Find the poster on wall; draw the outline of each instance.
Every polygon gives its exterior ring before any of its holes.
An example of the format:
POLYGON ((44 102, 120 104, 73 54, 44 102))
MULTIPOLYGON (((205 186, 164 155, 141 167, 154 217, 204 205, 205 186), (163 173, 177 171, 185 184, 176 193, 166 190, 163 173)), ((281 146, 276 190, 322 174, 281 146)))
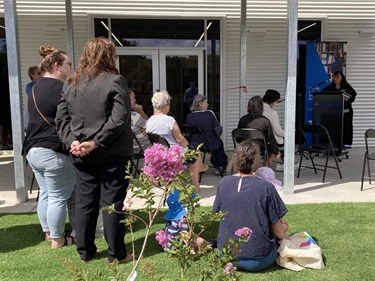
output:
POLYGON ((306 89, 305 96, 305 123, 312 123, 313 93, 320 91, 330 83, 331 74, 336 71, 342 71, 345 76, 346 74, 347 44, 347 42, 312 42, 306 44, 306 89))
POLYGON ((341 71, 346 76, 346 69, 347 47, 347 42, 321 42, 316 45, 318 54, 320 58, 325 70, 329 77, 331 77, 331 74, 336 71, 341 71))

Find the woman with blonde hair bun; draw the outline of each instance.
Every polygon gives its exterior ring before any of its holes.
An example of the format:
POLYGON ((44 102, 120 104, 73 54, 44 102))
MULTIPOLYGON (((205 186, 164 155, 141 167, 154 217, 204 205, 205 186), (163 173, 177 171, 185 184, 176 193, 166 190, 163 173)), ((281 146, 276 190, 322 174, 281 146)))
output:
POLYGON ((51 248, 59 248, 68 245, 74 244, 74 237, 64 237, 67 202, 72 193, 74 185, 74 176, 73 169, 69 160, 68 152, 62 144, 56 132, 55 118, 58 104, 61 97, 61 92, 64 82, 70 74, 72 64, 70 59, 65 52, 48 46, 41 46, 38 51, 42 59, 39 68, 44 76, 38 80, 32 88, 28 102, 29 122, 24 143, 23 151, 34 173, 40 189, 37 210, 39 220, 45 235, 45 240, 52 240, 51 248))

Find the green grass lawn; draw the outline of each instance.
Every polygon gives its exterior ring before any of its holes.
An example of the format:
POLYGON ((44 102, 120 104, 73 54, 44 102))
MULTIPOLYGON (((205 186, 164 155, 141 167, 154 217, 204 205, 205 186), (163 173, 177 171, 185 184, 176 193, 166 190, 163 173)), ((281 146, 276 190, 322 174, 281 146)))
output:
MULTIPOLYGON (((308 232, 315 240, 322 249, 326 268, 322 270, 314 270, 306 269, 300 272, 295 272, 275 266, 265 271, 257 273, 242 273, 241 280, 309 280, 348 280, 352 281, 375 280, 375 203, 331 203, 329 204, 314 204, 292 205, 287 206, 289 210, 286 218, 289 222, 289 234, 302 231, 308 232)), ((70 246, 54 250, 50 250, 50 242, 43 241, 44 236, 35 213, 28 214, 0 214, 0 280, 90 280, 108 280, 118 271, 126 276, 131 270, 131 263, 120 265, 114 268, 108 266, 106 255, 106 244, 104 239, 97 239, 97 246, 101 252, 96 259, 87 264, 81 263, 74 246, 70 246)), ((164 253, 155 240, 155 231, 164 228, 163 211, 154 225, 145 254, 148 263, 155 266, 156 271, 154 279, 145 277, 139 268, 137 280, 174 280, 178 278, 179 270, 177 262, 164 253)), ((139 252, 145 231, 141 224, 134 224, 135 252, 139 252)), ((202 235, 207 239, 213 239, 218 229, 218 223, 202 235)), ((188 280, 197 280, 196 272, 193 268, 189 273, 188 280)), ((130 250, 130 235, 126 235, 128 250, 130 250)), ((202 210, 211 210, 208 206, 202 210)), ((198 260, 194 266, 199 266, 198 260)))

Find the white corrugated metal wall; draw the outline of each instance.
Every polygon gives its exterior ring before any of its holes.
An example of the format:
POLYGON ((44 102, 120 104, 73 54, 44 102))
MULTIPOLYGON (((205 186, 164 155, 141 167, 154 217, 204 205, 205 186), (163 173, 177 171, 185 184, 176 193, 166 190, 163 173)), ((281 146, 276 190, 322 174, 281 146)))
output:
MULTIPOLYGON (((375 126, 375 56, 375 34, 358 34, 358 30, 375 30, 375 1, 371 0, 356 1, 340 0, 329 1, 323 0, 299 0, 299 16, 311 19, 326 19, 326 32, 323 38, 329 41, 348 41, 347 79, 357 91, 358 96, 354 106, 354 146, 363 146, 363 133, 366 128, 375 126)), ((72 5, 74 22, 75 54, 78 61, 84 44, 88 38, 88 14, 108 16, 114 15, 148 17, 211 17, 222 17, 224 26, 222 42, 224 50, 223 59, 223 89, 239 86, 239 51, 240 1, 214 0, 173 1, 161 0, 140 0, 136 1, 122 0, 103 1, 95 0, 78 2, 73 0, 72 5)), ((286 61, 287 11, 287 0, 247 0, 248 25, 247 64, 247 98, 256 94, 262 95, 269 88, 274 88, 285 94, 286 61), (255 28, 258 32, 249 32, 255 28)), ((28 81, 27 68, 40 62, 40 58, 36 50, 42 43, 66 50, 66 32, 60 30, 65 28, 65 1, 51 0, 47 2, 18 0, 17 5, 21 63, 22 86, 23 90, 28 81)), ((232 147, 230 132, 237 124, 239 116, 239 91, 223 91, 222 102, 222 116, 221 121, 225 129, 224 140, 228 149, 232 147)), ((277 107, 282 123, 285 103, 277 107)), ((0 1, 0 13, 3 13, 3 1, 0 1)))

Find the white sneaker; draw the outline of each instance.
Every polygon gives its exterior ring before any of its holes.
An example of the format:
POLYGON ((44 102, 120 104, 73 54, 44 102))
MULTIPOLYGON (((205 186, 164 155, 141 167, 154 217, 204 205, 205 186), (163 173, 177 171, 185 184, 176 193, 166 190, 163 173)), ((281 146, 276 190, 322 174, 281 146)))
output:
MULTIPOLYGON (((284 169, 283 164, 278 163, 275 168, 275 170, 279 172, 283 172, 284 169)), ((299 167, 299 163, 296 163, 294 166, 294 170, 297 171, 299 167)), ((305 169, 305 165, 301 165, 301 170, 304 170, 305 169)))
POLYGON ((283 172, 284 169, 283 164, 278 163, 275 168, 276 171, 283 172))
MULTIPOLYGON (((299 167, 299 163, 296 163, 294 167, 294 170, 297 171, 298 171, 299 167)), ((300 167, 301 170, 305 170, 306 165, 305 167, 305 165, 301 165, 301 169, 300 167)))

